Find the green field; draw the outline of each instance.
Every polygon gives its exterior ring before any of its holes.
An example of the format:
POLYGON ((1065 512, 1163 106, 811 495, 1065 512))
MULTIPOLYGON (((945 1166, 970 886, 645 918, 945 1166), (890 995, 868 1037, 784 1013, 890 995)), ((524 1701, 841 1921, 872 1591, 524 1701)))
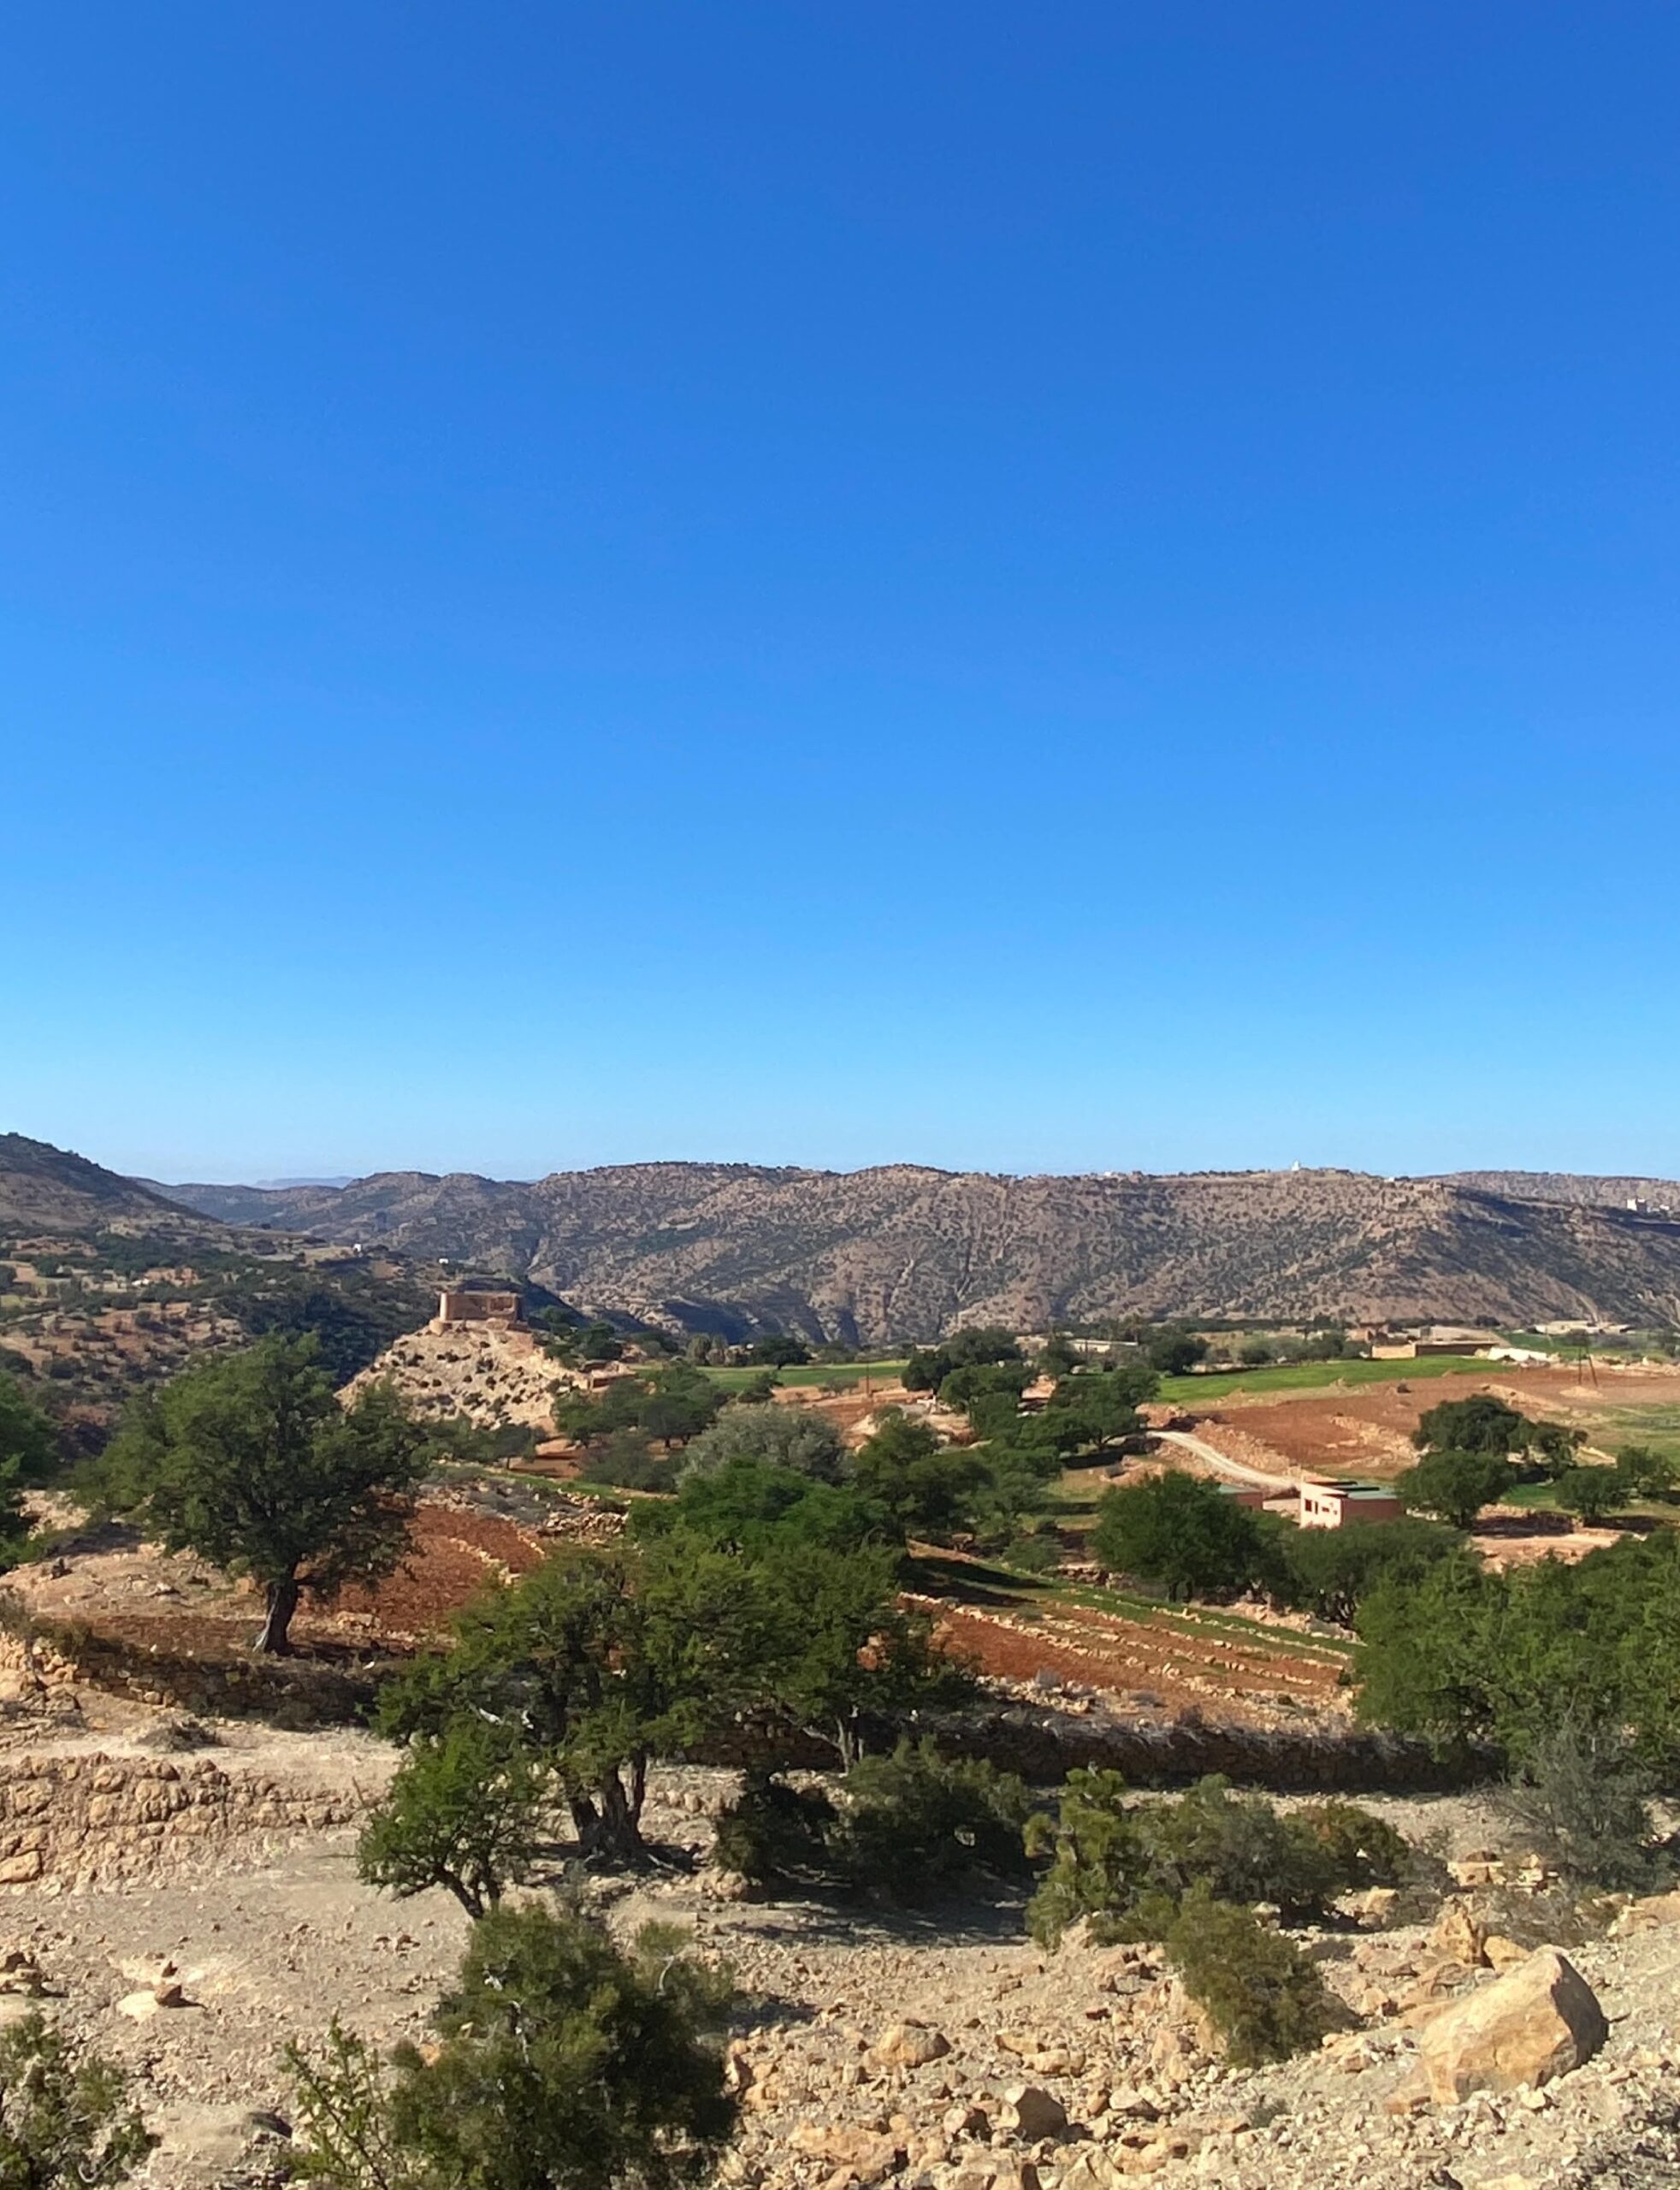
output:
POLYGON ((1508 1372, 1508 1365, 1487 1362, 1472 1356, 1432 1356, 1416 1359, 1375 1360, 1359 1358, 1276 1364, 1271 1367, 1162 1378, 1159 1393, 1162 1400, 1189 1406, 1242 1393, 1260 1396, 1279 1392, 1321 1389, 1339 1385, 1351 1387, 1389 1382, 1415 1382, 1451 1374, 1508 1372))
MULTIPOLYGON (((905 1364, 903 1359, 862 1364, 813 1364, 788 1367, 770 1372, 777 1384, 794 1388, 816 1388, 831 1382, 852 1388, 867 1379, 877 1385, 896 1383, 905 1364)), ((725 1391, 738 1391, 767 1373, 760 1367, 707 1367, 703 1372, 725 1391)))

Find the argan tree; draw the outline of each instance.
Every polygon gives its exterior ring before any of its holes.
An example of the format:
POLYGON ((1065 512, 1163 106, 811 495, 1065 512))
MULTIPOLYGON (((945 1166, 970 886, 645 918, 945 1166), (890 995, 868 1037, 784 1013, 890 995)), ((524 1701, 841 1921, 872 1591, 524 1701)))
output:
POLYGON ((56 1464, 56 1441, 51 1424, 13 1377, 0 1374, 0 1567, 11 1566, 21 1556, 31 1528, 21 1501, 26 1489, 49 1481, 56 1464))
POLYGON ((372 1385, 343 1407, 317 1361, 315 1341, 306 1337, 267 1339, 247 1351, 191 1368, 132 1409, 96 1471, 95 1495, 112 1510, 131 1515, 173 1550, 189 1549, 227 1572, 251 1577, 265 1592, 267 1611, 255 1647, 270 1654, 288 1651, 290 1625, 304 1592, 328 1601, 349 1582, 375 1583, 397 1566, 406 1545, 417 1488, 425 1471, 423 1435, 392 1387, 372 1385))
POLYGON ((440 2043, 423 2052, 405 2043, 387 2061, 335 2023, 324 2049, 288 2054, 297 2088, 295 2172, 338 2190, 677 2190, 708 2179, 735 2123, 735 2104, 725 2090, 719 2033, 732 1989, 727 1974, 695 1961, 668 1927, 647 1927, 624 1953, 598 1923, 576 1909, 534 1906, 494 1910, 475 1925, 458 1978, 435 2012, 440 2043))
POLYGON ((1511 1463, 1496 1451, 1449 1449, 1427 1451, 1417 1463, 1395 1478, 1394 1490, 1408 1511, 1433 1514, 1454 1528, 1471 1530, 1481 1510, 1500 1499, 1517 1480, 1511 1463))
POLYGON ((450 1891, 475 1921, 499 1902, 506 1887, 527 1877, 535 1852, 543 1816, 547 1774, 511 1733, 475 1717, 453 1719, 437 1735, 419 1735, 412 1741, 383 1799, 370 1812, 358 1843, 358 1867, 361 1878, 403 1898, 438 1885, 450 1891))

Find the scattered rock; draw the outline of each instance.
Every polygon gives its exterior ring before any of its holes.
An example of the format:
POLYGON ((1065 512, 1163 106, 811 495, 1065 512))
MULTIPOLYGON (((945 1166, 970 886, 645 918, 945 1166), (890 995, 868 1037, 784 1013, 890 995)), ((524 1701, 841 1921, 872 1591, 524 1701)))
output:
POLYGON ((882 2033, 869 2057, 874 2064, 884 2067, 920 2068, 939 2059, 951 2051, 949 2041, 941 2032, 919 2021, 907 2021, 888 2026, 882 2033))
POLYGON ((1485 1964, 1486 1928, 1474 1915, 1466 1901, 1450 1898, 1443 1906, 1429 1937, 1429 1950, 1447 1963, 1457 1963, 1471 1971, 1485 1964))

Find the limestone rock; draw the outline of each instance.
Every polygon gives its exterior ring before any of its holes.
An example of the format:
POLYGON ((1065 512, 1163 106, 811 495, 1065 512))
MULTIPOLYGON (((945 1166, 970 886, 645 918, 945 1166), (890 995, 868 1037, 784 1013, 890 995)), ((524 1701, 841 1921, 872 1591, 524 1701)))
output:
POLYGON ((1065 2107, 1051 2094, 1037 2086, 1016 2085, 1006 2088, 997 2117, 998 2127, 1024 2142, 1035 2143, 1045 2139, 1060 2140, 1065 2136, 1068 2125, 1065 2107))
POLYGON ((894 2135, 844 2125, 801 2124, 793 2130, 788 2141, 796 2151, 825 2161, 862 2186, 878 2183, 901 2167, 904 2157, 902 2146, 894 2135))
POLYGON ((888 2026, 880 2035, 869 2057, 875 2064, 885 2067, 920 2068, 942 2057, 951 2051, 949 2039, 939 2031, 912 2019, 888 2026))
POLYGON ((1539 2086, 1582 2064, 1600 2051, 1608 2033, 1600 2003, 1585 1980, 1563 1955, 1547 1948, 1435 2017, 1419 2033, 1419 2057, 1432 2098, 1439 2104, 1452 2104, 1476 2090, 1506 2092, 1523 2084, 1539 2086))
POLYGON ((1612 1936, 1619 1938, 1631 1933, 1680 1926, 1680 1891, 1636 1899, 1624 1909, 1612 1928, 1612 1936))
POLYGON ((1484 1966, 1486 1931, 1464 1901, 1454 1898, 1446 1902, 1429 1935, 1429 1946, 1432 1953, 1446 1962, 1461 1964, 1470 1970, 1484 1966))

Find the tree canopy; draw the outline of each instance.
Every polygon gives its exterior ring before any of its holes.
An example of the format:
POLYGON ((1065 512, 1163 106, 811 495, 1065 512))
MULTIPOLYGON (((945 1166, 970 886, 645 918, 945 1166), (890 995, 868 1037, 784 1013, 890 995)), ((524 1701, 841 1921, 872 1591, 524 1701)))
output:
POLYGON ((829 1483, 839 1481, 849 1471, 849 1457, 841 1437, 830 1417, 812 1407, 780 1406, 729 1406, 688 1446, 682 1462, 682 1478, 714 1471, 733 1459, 758 1460, 829 1483))
POLYGON ((1210 1482, 1171 1469, 1139 1483, 1108 1491, 1098 1503, 1091 1542, 1093 1554, 1108 1571, 1164 1584, 1169 1595, 1230 1595, 1248 1587, 1261 1572, 1265 1557, 1263 1537, 1255 1515, 1210 1482))
POLYGON ((57 1465, 57 1441, 52 1424, 15 1378, 0 1373, 0 1569, 16 1562, 31 1532, 23 1504, 24 1492, 50 1481, 57 1465))
POLYGON ((95 1474, 98 1495, 114 1510, 133 1515, 173 1549, 190 1549, 229 1573, 251 1576, 266 1593, 266 1613, 257 1647, 273 1653, 288 1650, 290 1625, 303 1592, 329 1601, 350 1581, 374 1582, 394 1570, 407 1542, 416 1492, 426 1470, 424 1436, 392 1386, 375 1383, 342 1407, 318 1362, 316 1341, 308 1337, 265 1340, 246 1351, 192 1367, 132 1408, 95 1474))
POLYGON ((1485 1447, 1480 1450, 1428 1449, 1417 1464, 1395 1479, 1394 1491, 1408 1511, 1432 1514, 1457 1529, 1470 1530, 1482 1508, 1499 1500, 1516 1482, 1515 1470, 1502 1453, 1485 1447))
POLYGON ((1013 1335, 999 1327, 985 1327, 959 1330, 934 1347, 913 1349, 901 1376, 905 1388, 910 1391, 938 1391, 949 1375, 958 1369, 1020 1360, 1020 1349, 1013 1335))
POLYGON ((971 1453, 942 1446, 934 1429, 899 1410, 886 1410, 877 1429, 855 1454, 853 1478, 859 1493, 890 1514, 906 1535, 942 1536, 967 1525, 985 1477, 985 1465, 971 1453))
POLYGON ((1371 1591, 1358 1613, 1360 1715, 1424 1737, 1443 1751, 1491 1743, 1518 1764, 1560 1723, 1627 1730, 1670 1791, 1680 1791, 1680 1538, 1665 1529, 1594 1551, 1575 1566, 1552 1560, 1501 1572, 1485 1569, 1468 1553, 1438 1562, 1414 1580, 1393 1579, 1371 1591))

